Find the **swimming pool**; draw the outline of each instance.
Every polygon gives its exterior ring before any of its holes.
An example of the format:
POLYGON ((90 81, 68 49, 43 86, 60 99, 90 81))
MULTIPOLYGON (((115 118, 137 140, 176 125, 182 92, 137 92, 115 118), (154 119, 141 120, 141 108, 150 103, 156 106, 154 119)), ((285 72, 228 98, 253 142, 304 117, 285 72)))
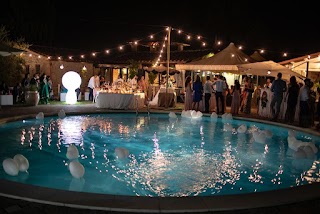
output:
MULTIPOLYGON (((222 196, 237 195, 283 189, 319 182, 319 152, 308 158, 301 158, 288 148, 288 128, 240 120, 213 120, 209 117, 204 117, 200 119, 180 118, 169 118, 167 114, 137 115, 124 113, 122 114, 98 114, 69 116, 63 119, 56 117, 48 117, 43 120, 29 119, 9 123, 1 125, 0 138, 0 157, 5 158, 12 157, 17 154, 22 154, 29 159, 30 167, 27 173, 23 172, 16 176, 7 175, 2 168, 0 172, 1 179, 42 187, 80 192, 124 196, 170 197, 199 196, 222 196), (73 178, 68 168, 69 161, 66 156, 67 149, 70 144, 75 144, 79 151, 78 161, 85 167, 85 173, 82 179, 73 178), (253 139, 252 133, 257 130, 268 130, 272 135, 263 142, 258 143, 253 139), (129 154, 126 158, 120 159, 114 151, 119 148, 125 148, 129 154), (248 129, 244 134, 237 133, 237 128, 241 125, 246 125, 248 129)), ((313 143, 319 148, 320 137, 301 132, 297 132, 295 138, 313 143)))

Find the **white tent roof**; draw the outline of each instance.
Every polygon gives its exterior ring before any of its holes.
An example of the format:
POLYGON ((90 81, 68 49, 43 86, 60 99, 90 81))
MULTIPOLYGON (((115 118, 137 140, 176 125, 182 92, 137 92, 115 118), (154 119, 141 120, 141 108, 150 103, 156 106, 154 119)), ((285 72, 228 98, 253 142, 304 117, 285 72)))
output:
POLYGON ((258 51, 254 51, 254 53, 249 56, 257 61, 257 62, 266 61, 266 60, 258 51))
POLYGON ((237 65, 239 64, 243 64, 253 62, 257 62, 249 56, 244 53, 235 46, 234 43, 230 43, 227 47, 213 56, 208 58, 199 60, 184 64, 176 64, 176 69, 179 70, 197 70, 218 71, 227 71, 231 72, 234 71, 238 71, 238 69, 237 65))
POLYGON ((307 72, 307 70, 310 72, 320 72, 320 52, 317 52, 315 53, 291 59, 285 61, 279 62, 279 64, 283 65, 296 72, 305 76, 307 72))
POLYGON ((282 65, 271 60, 267 61, 266 61, 251 63, 238 65, 239 70, 241 75, 246 75, 244 74, 250 75, 269 76, 277 77, 277 75, 280 71, 282 74, 282 78, 288 80, 289 80, 291 76, 295 76, 304 79, 305 77, 293 71, 282 65))
POLYGON ((2 43, 0 43, 0 55, 3 56, 17 55, 22 53, 23 52, 25 51, 12 47, 2 43))

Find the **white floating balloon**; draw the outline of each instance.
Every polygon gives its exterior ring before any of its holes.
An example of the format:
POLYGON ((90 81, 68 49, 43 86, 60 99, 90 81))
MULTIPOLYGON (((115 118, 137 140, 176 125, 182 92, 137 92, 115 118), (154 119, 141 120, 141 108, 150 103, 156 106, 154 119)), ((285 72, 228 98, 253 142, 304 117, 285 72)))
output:
POLYGON ((72 144, 70 144, 67 150, 67 152, 66 156, 69 160, 76 159, 78 158, 79 154, 79 152, 76 146, 72 144))
POLYGON ((19 167, 19 171, 24 172, 26 172, 29 168, 29 162, 27 158, 21 154, 16 154, 18 155, 15 155, 13 159, 17 162, 19 167))
POLYGON ((217 112, 212 112, 212 114, 210 116, 211 120, 215 121, 216 119, 217 121, 218 115, 215 113, 217 112))
POLYGON ((257 130, 259 131, 254 131, 252 134, 255 141, 255 142, 262 143, 262 144, 265 143, 266 139, 266 134, 264 132, 257 130))
POLYGON ((39 112, 36 116, 36 119, 41 120, 45 119, 44 118, 44 113, 43 112, 39 112))
POLYGON ((289 148, 295 150, 293 151, 298 151, 299 148, 303 146, 306 146, 311 147, 312 150, 314 154, 318 152, 318 148, 314 145, 316 144, 312 142, 304 142, 300 140, 297 140, 294 136, 290 135, 289 135, 287 139, 288 141, 288 146, 289 148))
POLYGON ((193 111, 191 112, 191 116, 193 119, 197 119, 202 117, 203 116, 202 112, 198 111, 193 111))
POLYGON ((62 119, 62 118, 66 117, 66 113, 65 112, 62 108, 58 113, 58 117, 62 119))
POLYGON ((181 116, 181 117, 190 118, 191 118, 191 112, 193 111, 189 110, 186 110, 188 111, 183 110, 181 116))
POLYGON ((170 118, 177 118, 177 116, 174 112, 170 112, 169 115, 170 118))
POLYGON ((115 148, 115 153, 118 158, 121 159, 127 158, 129 156, 129 152, 128 149, 119 147, 115 148))
POLYGON ((17 176, 19 172, 19 168, 18 164, 14 159, 10 158, 6 158, 3 162, 2 164, 3 166, 4 171, 9 175, 13 176, 17 176))
POLYGON ((76 160, 74 160, 70 162, 69 167, 70 172, 73 177, 79 179, 83 177, 85 172, 85 168, 84 167, 81 163, 76 160))
POLYGON ((221 115, 222 120, 233 120, 232 114, 230 113, 223 113, 225 114, 221 115))
POLYGON ((228 132, 229 131, 230 133, 233 129, 232 125, 228 123, 224 124, 224 126, 223 130, 228 132))
POLYGON ((244 124, 243 124, 239 126, 237 130, 238 133, 242 134, 246 132, 247 130, 247 126, 244 124))

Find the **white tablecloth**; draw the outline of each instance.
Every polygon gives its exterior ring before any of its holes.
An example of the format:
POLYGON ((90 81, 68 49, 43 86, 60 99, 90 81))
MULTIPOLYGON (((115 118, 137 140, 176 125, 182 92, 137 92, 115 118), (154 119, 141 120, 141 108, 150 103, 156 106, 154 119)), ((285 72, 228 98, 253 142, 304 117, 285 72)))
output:
POLYGON ((13 95, 0 95, 0 99, 1 105, 13 105, 13 95))
POLYGON ((120 94, 103 92, 99 92, 97 96, 96 107, 100 108, 117 109, 134 109, 136 106, 136 101, 138 104, 138 108, 142 108, 144 105, 144 101, 145 95, 144 93, 130 94, 120 94))

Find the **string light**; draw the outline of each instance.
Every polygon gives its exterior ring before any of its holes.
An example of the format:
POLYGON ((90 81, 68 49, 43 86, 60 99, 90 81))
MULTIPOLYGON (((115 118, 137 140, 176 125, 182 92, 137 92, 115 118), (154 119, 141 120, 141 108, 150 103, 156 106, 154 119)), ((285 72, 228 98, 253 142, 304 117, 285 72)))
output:
MULTIPOLYGON (((193 36, 199 41, 202 47, 206 47, 208 42, 204 41, 206 38, 198 34, 195 34, 189 33, 181 29, 170 28, 172 29, 172 31, 178 32, 176 33, 180 35, 184 35, 187 37, 185 37, 188 41, 192 39, 193 36)), ((130 44, 139 45, 139 41, 148 41, 146 39, 154 39, 156 34, 162 33, 166 31, 169 31, 169 27, 166 27, 166 28, 154 34, 149 35, 145 39, 144 38, 139 39, 134 41, 135 42, 128 42, 125 44, 130 44)), ((117 49, 123 52, 125 45, 121 45, 121 46, 110 48, 100 52, 99 51, 91 53, 92 56, 95 56, 100 53, 110 54, 111 50, 113 49, 117 49)), ((160 51, 161 54, 163 52, 163 48, 167 47, 166 46, 165 42, 164 42, 160 51)), ((77 58, 76 56, 68 56, 70 57, 65 56, 70 60, 74 60, 74 57, 77 58)), ((54 60, 54 57, 50 56, 45 57, 49 60, 54 60)), ((287 57, 288 53, 287 52, 283 53, 282 52, 282 57, 287 57)), ((260 53, 265 53, 265 49, 256 49, 260 51, 260 53)), ((216 43, 218 45, 222 45, 222 43, 219 39, 216 43)), ((83 53, 79 58, 83 59, 86 57, 83 53)), ((43 55, 47 55, 43 53, 42 56, 40 55, 35 56, 40 59, 43 55)), ((62 60, 62 56, 60 56, 55 59, 62 60)), ((165 36, 165 41, 167 41, 169 37, 165 36)), ((241 50, 242 48, 243 50, 243 46, 242 46, 237 47, 241 50)), ((33 56, 30 52, 29 57, 33 57, 33 56)), ((159 54, 159 58, 163 57, 159 54)), ((310 59, 310 55, 308 58, 310 59)))

